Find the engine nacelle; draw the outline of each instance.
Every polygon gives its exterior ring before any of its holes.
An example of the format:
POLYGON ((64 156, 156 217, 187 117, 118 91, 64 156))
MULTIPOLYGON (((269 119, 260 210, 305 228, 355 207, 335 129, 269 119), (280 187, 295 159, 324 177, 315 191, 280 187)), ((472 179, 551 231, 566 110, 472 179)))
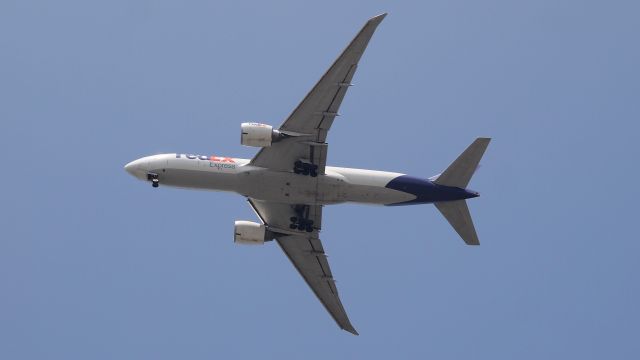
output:
POLYGON ((249 221, 235 221, 234 236, 234 242, 238 244, 247 245, 261 245, 265 242, 267 235, 267 231, 264 225, 249 221))
POLYGON ((277 130, 273 130, 273 127, 269 125, 258 123, 241 123, 241 144, 246 146, 259 147, 268 147, 272 145, 272 143, 280 139, 280 134, 277 130))

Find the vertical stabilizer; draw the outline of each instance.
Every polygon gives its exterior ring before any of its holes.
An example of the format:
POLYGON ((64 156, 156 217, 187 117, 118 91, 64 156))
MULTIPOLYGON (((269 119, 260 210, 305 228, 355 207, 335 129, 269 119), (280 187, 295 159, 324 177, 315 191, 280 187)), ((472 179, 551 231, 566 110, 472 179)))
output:
POLYGON ((467 205, 465 200, 456 200, 458 201, 442 202, 437 202, 434 204, 436 207, 465 242, 467 245, 479 245, 479 240, 467 205))

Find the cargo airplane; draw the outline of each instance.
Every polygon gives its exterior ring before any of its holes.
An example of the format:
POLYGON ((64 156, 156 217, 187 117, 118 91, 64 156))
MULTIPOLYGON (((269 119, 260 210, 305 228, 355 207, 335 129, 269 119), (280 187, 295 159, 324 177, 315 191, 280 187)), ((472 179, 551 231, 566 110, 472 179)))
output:
POLYGON ((263 244, 268 241, 275 240, 340 328, 357 335, 342 305, 320 236, 323 206, 350 202, 394 206, 433 203, 468 245, 478 245, 479 241, 465 200, 479 196, 477 192, 466 188, 489 142, 490 138, 478 138, 441 174, 427 179, 391 172, 327 166, 327 134, 338 113, 339 107, 351 83, 359 61, 376 28, 387 14, 382 14, 370 19, 302 101, 278 128, 258 123, 241 123, 241 144, 261 148, 252 159, 174 153, 149 156, 132 161, 125 166, 126 172, 157 187, 161 184, 174 187, 235 192, 245 197, 261 222, 235 221, 234 242, 240 244, 263 244))

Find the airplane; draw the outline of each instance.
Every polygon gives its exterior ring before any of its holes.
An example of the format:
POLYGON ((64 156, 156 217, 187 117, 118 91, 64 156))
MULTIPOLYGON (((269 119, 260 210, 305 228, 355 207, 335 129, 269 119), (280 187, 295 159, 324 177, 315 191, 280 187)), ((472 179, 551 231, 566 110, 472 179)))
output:
POLYGON ((191 154, 173 153, 143 157, 125 165, 125 170, 136 178, 150 182, 154 188, 163 185, 184 188, 234 192, 244 196, 260 221, 234 221, 234 242, 238 244, 258 245, 274 239, 340 328, 355 335, 359 334, 351 323, 341 302, 320 236, 323 206, 344 203, 358 203, 394 206, 433 203, 468 246, 480 244, 465 199, 479 197, 479 193, 466 188, 491 139, 479 137, 442 173, 427 179, 394 172, 327 166, 327 134, 338 113, 340 105, 351 83, 359 61, 375 30, 387 14, 383 13, 369 20, 316 84, 278 129, 259 123, 241 123, 241 145, 261 148, 252 159, 191 154))

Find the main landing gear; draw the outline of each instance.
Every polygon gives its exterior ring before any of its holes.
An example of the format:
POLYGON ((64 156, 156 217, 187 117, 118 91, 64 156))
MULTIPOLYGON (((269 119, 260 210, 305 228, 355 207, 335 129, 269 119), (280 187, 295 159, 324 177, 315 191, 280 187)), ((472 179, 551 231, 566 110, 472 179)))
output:
POLYGON ((291 217, 290 219, 291 223, 290 225, 290 229, 294 230, 296 229, 301 231, 312 232, 314 231, 313 224, 314 224, 313 220, 295 217, 291 217))
POLYGON ((312 177, 317 177, 318 175, 317 171, 318 169, 318 165, 313 164, 305 162, 299 160, 294 163, 294 173, 299 174, 306 175, 304 176, 309 175, 312 177))
POLYGON ((314 228, 314 221, 309 219, 308 220, 309 212, 309 207, 304 205, 295 205, 294 209, 297 216, 290 217, 291 224, 289 229, 309 232, 313 232, 314 228))
POLYGON ((150 173, 148 173, 147 176, 147 180, 152 182, 152 186, 155 188, 156 188, 160 185, 159 184, 158 174, 150 173))

